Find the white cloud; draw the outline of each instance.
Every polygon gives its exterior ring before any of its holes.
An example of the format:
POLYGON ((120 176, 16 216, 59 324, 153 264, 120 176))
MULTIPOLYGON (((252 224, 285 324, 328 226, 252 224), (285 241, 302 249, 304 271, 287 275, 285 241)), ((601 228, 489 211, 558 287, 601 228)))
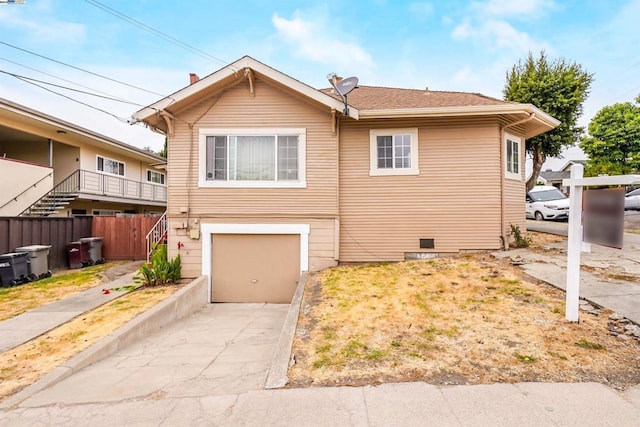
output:
POLYGON ((507 49, 519 53, 536 52, 543 49, 550 50, 549 44, 543 42, 539 42, 535 40, 526 32, 519 31, 506 21, 500 20, 491 20, 485 21, 475 26, 468 20, 456 26, 451 34, 453 38, 459 40, 470 39, 479 40, 498 48, 507 49))
POLYGON ((20 37, 27 37, 40 43, 56 43, 65 42, 78 43, 84 40, 86 33, 86 27, 82 24, 70 22, 57 19, 50 14, 49 8, 42 5, 35 9, 28 9, 33 14, 27 15, 27 9, 19 5, 0 7, 0 28, 6 28, 12 31, 20 31, 28 35, 20 37))
POLYGON ((299 56, 312 61, 340 67, 366 69, 372 68, 374 64, 370 54, 357 44, 341 40, 345 38, 336 29, 330 28, 321 21, 304 20, 297 11, 293 19, 283 18, 276 14, 273 15, 272 21, 280 37, 286 42, 294 46, 299 56))
POLYGON ((474 3, 473 7, 482 13, 495 16, 522 16, 530 18, 532 16, 538 16, 544 14, 546 11, 555 7, 555 2, 552 0, 489 0, 485 2, 474 3))

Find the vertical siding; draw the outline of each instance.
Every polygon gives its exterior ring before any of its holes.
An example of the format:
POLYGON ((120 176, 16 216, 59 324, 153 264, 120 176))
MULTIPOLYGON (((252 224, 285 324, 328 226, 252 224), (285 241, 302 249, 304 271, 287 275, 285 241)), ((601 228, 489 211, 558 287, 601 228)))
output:
POLYGON ((419 127, 419 176, 369 176, 369 129, 374 126, 380 128, 380 124, 363 121, 357 123, 345 122, 341 127, 340 160, 340 261, 355 261, 402 260, 405 252, 455 252, 460 250, 495 249, 500 248, 500 227, 501 205, 500 192, 499 127, 497 121, 461 119, 457 120, 424 120, 418 123, 409 121, 391 120, 385 123, 387 128, 419 127), (435 238, 435 249, 427 250, 419 248, 419 238, 435 238))
POLYGON ((172 257, 177 253, 177 241, 186 245, 180 250, 184 277, 195 277, 201 275, 201 241, 189 239, 188 229, 181 228, 184 224, 199 229, 201 223, 300 223, 311 224, 310 243, 310 270, 318 270, 335 264, 334 254, 335 240, 334 224, 338 214, 338 150, 337 135, 332 135, 331 112, 258 78, 254 82, 255 96, 251 97, 245 81, 222 92, 212 95, 186 110, 175 113, 175 135, 169 139, 168 190, 169 251, 172 257), (198 188, 199 132, 200 128, 306 128, 306 188, 198 188), (189 207, 189 214, 181 212, 181 208, 189 207), (194 123, 192 130, 188 123, 194 123))

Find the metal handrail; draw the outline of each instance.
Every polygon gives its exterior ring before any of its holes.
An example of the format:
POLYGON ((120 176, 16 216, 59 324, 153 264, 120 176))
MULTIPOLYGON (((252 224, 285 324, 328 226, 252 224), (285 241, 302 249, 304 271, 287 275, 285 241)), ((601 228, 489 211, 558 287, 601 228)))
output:
POLYGON ((111 175, 90 171, 80 170, 80 184, 79 188, 83 192, 132 198, 140 200, 161 201, 166 203, 166 186, 148 182, 136 181, 111 175), (150 195, 147 198, 146 194, 150 195))
POLYGON ((152 253, 155 245, 160 241, 166 239, 167 235, 167 228, 166 211, 165 211, 147 234, 146 237, 146 246, 147 262, 149 262, 152 253))
POLYGON ((40 179, 34 183, 32 184, 20 193, 14 197, 10 198, 6 203, 1 206, 0 205, 0 210, 2 209, 9 204, 15 202, 17 202, 19 197, 20 197, 28 191, 33 187, 35 187, 41 182, 47 178, 52 176, 54 172, 50 172, 50 173, 40 179))
POLYGON ((20 215, 21 216, 31 212, 32 208, 37 204, 43 199, 48 196, 57 196, 69 194, 75 192, 73 191, 78 191, 79 185, 79 176, 80 170, 76 170, 59 183, 50 191, 43 196, 37 201, 23 211, 20 215))

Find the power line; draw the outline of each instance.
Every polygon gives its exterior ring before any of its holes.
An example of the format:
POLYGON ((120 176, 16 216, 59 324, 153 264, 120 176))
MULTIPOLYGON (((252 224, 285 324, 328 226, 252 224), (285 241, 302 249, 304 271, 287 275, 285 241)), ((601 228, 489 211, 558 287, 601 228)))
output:
POLYGON ((5 71, 0 69, 0 73, 2 73, 16 78, 20 80, 25 81, 35 82, 59 88, 76 92, 109 100, 124 103, 141 107, 144 107, 144 105, 116 98, 110 96, 106 96, 93 93, 56 84, 36 79, 29 77, 16 74, 5 71))
POLYGON ((23 64, 10 60, 6 58, 0 57, 0 60, 8 62, 13 64, 45 75, 74 85, 80 87, 105 95, 115 97, 113 98, 119 99, 123 101, 127 101, 122 98, 117 97, 103 91, 89 87, 73 81, 54 75, 23 64))
POLYGON ((68 96, 52 90, 46 87, 40 85, 31 81, 24 79, 20 77, 15 77, 26 83, 33 85, 51 93, 58 95, 69 100, 93 109, 113 117, 122 122, 125 123, 131 124, 127 118, 120 117, 114 114, 107 111, 91 105, 87 103, 80 101, 68 96))
POLYGON ((55 59, 46 56, 32 51, 30 51, 0 40, 0 44, 2 44, 29 54, 51 61, 70 68, 90 74, 122 85, 142 91, 159 96, 165 98, 169 98, 162 94, 155 92, 124 82, 105 76, 99 74, 55 59))
POLYGON ((84 0, 85 2, 106 12, 145 31, 156 35, 172 43, 200 56, 219 62, 227 66, 229 62, 212 55, 198 48, 184 42, 174 37, 154 28, 139 21, 96 0, 84 0))

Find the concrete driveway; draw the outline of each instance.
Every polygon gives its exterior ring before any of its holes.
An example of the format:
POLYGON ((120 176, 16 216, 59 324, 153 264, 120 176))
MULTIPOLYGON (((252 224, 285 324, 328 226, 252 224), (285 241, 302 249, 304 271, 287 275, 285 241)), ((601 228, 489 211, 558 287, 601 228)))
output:
POLYGON ((20 404, 21 409, 53 405, 70 405, 101 402, 120 402, 236 394, 264 388, 267 374, 289 306, 285 304, 210 304, 194 314, 90 366, 55 385, 36 394, 20 404))

